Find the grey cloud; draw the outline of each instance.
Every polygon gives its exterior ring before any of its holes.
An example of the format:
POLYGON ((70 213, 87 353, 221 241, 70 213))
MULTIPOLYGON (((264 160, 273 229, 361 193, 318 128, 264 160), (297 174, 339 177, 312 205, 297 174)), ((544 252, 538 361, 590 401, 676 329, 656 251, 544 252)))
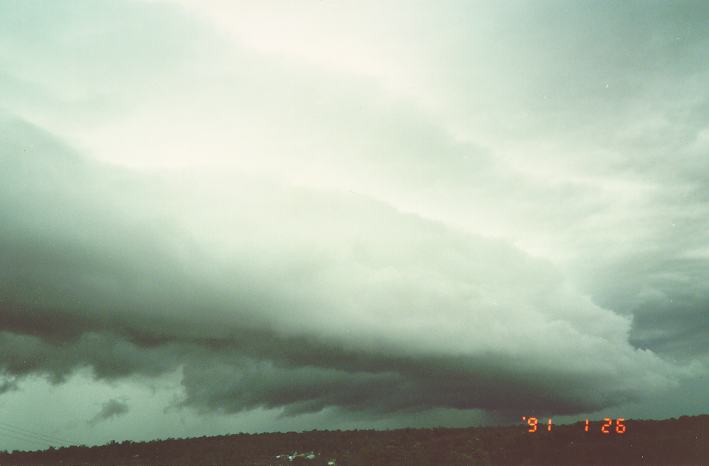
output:
POLYGON ((99 423, 128 413, 129 409, 129 405, 124 401, 116 399, 112 399, 104 403, 101 409, 93 418, 88 421, 88 425, 94 426, 99 423))
MULTIPOLYGON (((570 251, 558 265, 601 306, 632 317, 631 343, 678 359, 706 358, 707 288, 707 197, 709 102, 707 61, 703 57, 709 48, 709 34, 702 24, 707 14, 707 3, 696 1, 650 2, 568 4, 563 2, 516 3, 514 8, 500 8, 490 13, 509 34, 501 34, 495 47, 501 49, 482 74, 503 78, 490 83, 495 87, 507 87, 511 94, 498 105, 480 103, 485 108, 500 115, 506 135, 515 140, 520 150, 518 157, 529 168, 545 174, 549 180, 564 179, 569 191, 592 201, 573 205, 564 194, 553 194, 555 211, 544 204, 544 213, 524 220, 526 234, 539 235, 552 251, 570 251), (536 225, 543 218, 539 231, 528 225, 536 225)), ((530 205, 539 208, 540 195, 526 186, 519 191, 521 196, 529 195, 530 205)), ((464 77, 474 80, 477 69, 471 65, 464 77)), ((473 65, 477 57, 468 54, 473 65)))
POLYGON ((220 179, 190 178, 191 188, 181 195, 173 189, 174 180, 145 178, 78 158, 38 128, 9 119, 0 164, 3 168, 2 201, 5 221, 0 229, 2 292, 1 364, 8 375, 44 374, 57 384, 79 367, 90 366, 96 377, 107 379, 164 373, 183 367, 184 406, 232 412, 259 407, 283 407, 288 415, 328 408, 390 411, 530 407, 570 413, 616 404, 671 385, 684 371, 627 344, 630 323, 575 292, 549 263, 528 257, 505 243, 467 235, 376 202, 349 195, 277 188, 242 180, 238 189, 220 190, 220 179), (614 351, 614 360, 595 361, 598 350, 614 351))
POLYGON ((310 366, 277 365, 249 360, 236 363, 233 357, 230 363, 210 361, 210 365, 186 365, 184 371, 185 396, 179 405, 196 407, 200 410, 233 413, 261 407, 284 407, 284 416, 318 411, 333 407, 343 412, 369 413, 373 415, 423 412, 435 408, 451 408, 462 411, 480 409, 501 413, 515 413, 531 409, 559 414, 593 411, 642 397, 642 389, 629 387, 607 388, 601 393, 589 388, 595 377, 604 377, 600 374, 571 373, 566 370, 556 371, 536 366, 532 369, 523 369, 504 357, 492 356, 484 358, 420 358, 414 361, 388 358, 372 358, 369 369, 344 366, 340 369, 310 366), (375 365, 385 369, 372 370, 375 365))
MULTIPOLYGON (((76 107, 103 100, 115 110, 169 94, 170 110, 189 121, 184 127, 162 129, 147 117, 151 138, 188 137, 201 118, 216 125, 193 130, 214 137, 249 163, 262 163, 265 174, 203 173, 141 174, 84 158, 44 129, 4 116, 0 124, 0 365, 10 378, 41 374, 58 384, 84 366, 100 379, 152 377, 182 368, 184 396, 177 405, 230 413, 262 407, 281 408, 289 415, 330 409, 406 413, 435 409, 540 410, 575 413, 632 401, 673 386, 700 371, 694 360, 706 357, 706 196, 707 104, 705 64, 697 59, 708 41, 696 3, 573 6, 559 2, 491 9, 493 30, 470 26, 479 4, 432 15, 424 30, 443 18, 442 36, 416 47, 437 74, 429 84, 444 97, 432 113, 390 96, 366 78, 353 79, 234 47, 233 63, 206 77, 189 69, 172 81, 167 70, 190 48, 179 32, 182 19, 170 15, 170 30, 153 43, 151 29, 164 18, 162 5, 141 21, 118 21, 129 32, 127 44, 100 26, 97 41, 82 41, 80 49, 98 60, 75 68, 73 29, 61 30, 70 2, 36 21, 50 29, 45 43, 21 28, 13 31, 19 59, 0 79, 8 105, 25 115, 40 107, 38 121, 44 121, 75 88, 83 90, 76 107), (35 79, 32 62, 50 70, 62 64, 56 85, 35 79), (556 253, 555 263, 532 257, 512 245, 556 253), (293 180, 328 181, 317 189, 293 188, 293 180), (100 59, 104 50, 114 50, 118 60, 107 68, 100 59), (125 79, 104 88, 110 74, 125 69, 125 79), (135 42, 154 44, 134 60, 135 42), (140 87, 166 78, 150 93, 140 87), (258 142, 262 151, 249 155, 250 143, 258 142)), ((80 26, 103 23, 104 10, 90 8, 80 26)), ((0 15, 7 31, 19 14, 0 15)))
POLYGON ((4 380, 0 381, 0 395, 10 391, 18 390, 18 382, 16 377, 12 376, 8 377, 3 377, 4 380))
POLYGON ((706 315, 709 302, 709 287, 705 284, 709 278, 709 257, 688 257, 687 252, 691 250, 694 242, 702 239, 696 235, 703 227, 696 225, 691 229, 666 238, 667 244, 663 252, 639 254, 626 253, 612 263, 593 264, 604 270, 604 274, 593 277, 589 282, 595 297, 601 305, 611 305, 620 312, 634 316, 631 334, 631 342, 638 347, 649 348, 656 352, 683 360, 709 356, 705 343, 709 337, 709 320, 706 315))

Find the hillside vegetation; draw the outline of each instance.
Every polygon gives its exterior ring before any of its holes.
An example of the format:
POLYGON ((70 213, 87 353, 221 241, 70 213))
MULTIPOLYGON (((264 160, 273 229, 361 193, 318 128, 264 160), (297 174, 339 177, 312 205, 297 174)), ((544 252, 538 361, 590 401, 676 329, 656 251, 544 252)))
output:
POLYGON ((338 466, 432 466, 557 464, 690 465, 709 464, 709 415, 657 421, 626 420, 627 430, 622 436, 616 433, 602 434, 597 421, 587 433, 582 423, 553 427, 552 433, 542 429, 530 434, 524 425, 501 427, 466 428, 403 429, 386 431, 363 430, 347 431, 321 431, 225 435, 210 437, 115 443, 99 446, 76 446, 29 452, 17 451, 0 453, 0 465, 26 465, 35 464, 58 465, 82 464, 101 465, 223 465, 244 466, 271 465, 326 466, 329 462, 338 466), (308 460, 302 452, 313 452, 308 460))

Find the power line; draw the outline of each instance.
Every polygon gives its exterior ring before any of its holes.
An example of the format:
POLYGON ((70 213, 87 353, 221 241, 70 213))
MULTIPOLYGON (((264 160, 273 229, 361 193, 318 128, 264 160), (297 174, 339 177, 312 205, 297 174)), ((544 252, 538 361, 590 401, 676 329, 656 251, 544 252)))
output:
POLYGON ((19 435, 22 435, 51 444, 72 444, 72 442, 58 437, 33 431, 14 426, 5 422, 0 421, 0 429, 12 432, 19 435))
POLYGON ((21 441, 31 443, 29 444, 41 445, 41 448, 44 449, 48 447, 47 443, 38 441, 39 440, 35 440, 28 438, 24 438, 11 433, 7 433, 5 431, 2 435, 16 440, 20 440, 21 441))
POLYGON ((53 443, 45 439, 38 437, 32 436, 18 432, 10 430, 0 426, 0 435, 30 442, 40 444, 45 448, 53 443))
POLYGON ((66 443, 65 441, 60 439, 51 437, 52 436, 42 434, 38 432, 34 432, 9 425, 0 425, 0 429, 7 431, 12 432, 19 435, 23 435, 37 440, 42 440, 43 442, 54 443, 66 443))
POLYGON ((21 432, 46 438, 55 441, 59 441, 65 443, 72 443, 71 441, 55 436, 49 434, 45 434, 40 432, 36 432, 31 430, 22 428, 8 423, 6 422, 0 421, 0 426, 4 426, 10 429, 16 430, 21 432))

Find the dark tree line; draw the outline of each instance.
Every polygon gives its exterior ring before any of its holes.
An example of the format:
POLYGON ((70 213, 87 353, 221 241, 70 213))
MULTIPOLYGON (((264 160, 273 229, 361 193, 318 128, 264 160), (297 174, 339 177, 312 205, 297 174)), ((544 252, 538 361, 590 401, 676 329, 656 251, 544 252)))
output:
POLYGON ((336 459, 338 466, 439 466, 565 464, 682 465, 709 464, 709 415, 657 421, 628 421, 626 434, 602 434, 597 428, 585 433, 583 423, 564 426, 554 426, 552 432, 542 429, 530 434, 524 426, 469 428, 404 429, 385 431, 364 430, 344 431, 321 431, 230 435, 184 439, 171 439, 142 442, 127 441, 92 447, 76 446, 38 451, 0 452, 0 464, 5 465, 149 465, 220 465, 247 466, 287 464, 294 465, 326 466, 329 459, 336 459), (284 458, 276 459, 276 455, 294 452, 316 452, 316 459, 298 458, 291 462, 284 458))

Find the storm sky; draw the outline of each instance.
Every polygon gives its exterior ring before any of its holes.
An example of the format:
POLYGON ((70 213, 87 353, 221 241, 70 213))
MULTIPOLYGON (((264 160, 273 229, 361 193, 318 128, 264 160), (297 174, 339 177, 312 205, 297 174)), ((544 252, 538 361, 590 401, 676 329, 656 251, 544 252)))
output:
POLYGON ((565 421, 590 416, 658 418, 709 412, 709 7, 702 1, 303 1, 299 2, 30 0, 0 1, 0 449, 36 449, 58 441, 85 444, 235 432, 444 425, 459 426, 507 422, 532 413, 565 421))

